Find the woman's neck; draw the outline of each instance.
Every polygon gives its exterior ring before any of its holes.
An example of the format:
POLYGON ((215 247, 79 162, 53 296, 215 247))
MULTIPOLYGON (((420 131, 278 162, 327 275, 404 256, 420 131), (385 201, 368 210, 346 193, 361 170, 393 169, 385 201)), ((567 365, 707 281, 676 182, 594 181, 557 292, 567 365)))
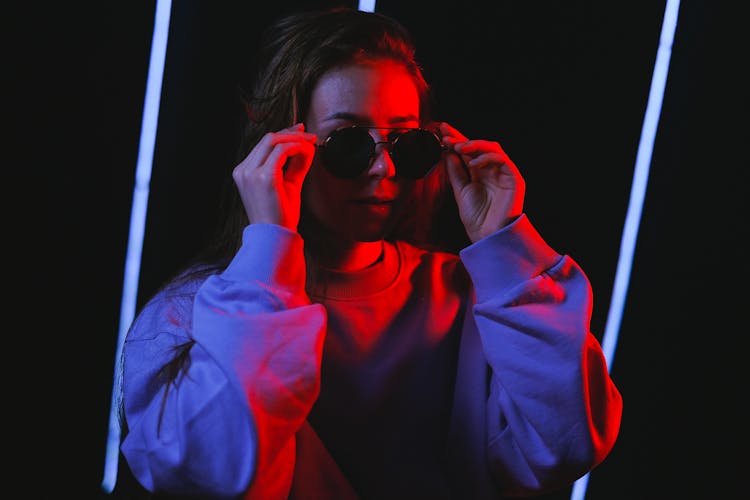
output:
POLYGON ((314 256, 317 263, 324 268, 342 271, 355 271, 367 268, 379 261, 382 257, 384 245, 382 240, 371 242, 345 242, 328 240, 321 245, 313 244, 307 246, 314 256))
POLYGON ((383 256, 384 246, 383 240, 371 241, 352 241, 332 232, 318 224, 312 225, 309 221, 307 229, 302 235, 305 241, 306 252, 312 256, 316 265, 330 270, 347 271, 355 271, 367 268, 380 260, 383 256))

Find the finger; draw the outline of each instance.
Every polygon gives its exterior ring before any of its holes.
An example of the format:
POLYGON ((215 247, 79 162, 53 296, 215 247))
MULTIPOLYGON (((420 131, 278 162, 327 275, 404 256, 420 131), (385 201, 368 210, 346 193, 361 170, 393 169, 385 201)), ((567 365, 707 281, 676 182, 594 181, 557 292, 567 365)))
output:
POLYGON ((446 137, 450 137, 455 139, 459 141, 465 141, 469 139, 465 136, 457 129, 446 122, 441 122, 439 125, 439 130, 442 136, 446 137))
POLYGON ((506 155, 499 153, 489 152, 477 155, 470 158, 467 163, 467 167, 474 168, 483 167, 489 165, 512 165, 512 163, 506 155))
POLYGON ((453 147, 456 151, 464 155, 475 155, 478 153, 485 153, 490 152, 499 153, 507 156, 499 143, 494 141, 480 140, 469 140, 457 144, 453 147))
POLYGON ((513 162, 506 155, 495 153, 485 153, 470 159, 467 163, 467 167, 473 172, 487 169, 495 167, 495 168, 500 169, 501 173, 515 177, 520 177, 521 175, 519 170, 513 162))
POLYGON ((303 125, 299 124, 292 127, 275 132, 266 133, 256 145, 246 159, 254 166, 259 167, 266 163, 270 154, 277 144, 301 141, 313 144, 318 140, 316 134, 303 132, 303 125))
POLYGON ((441 144, 445 147, 450 150, 454 149, 455 144, 466 141, 468 139, 456 129, 450 125, 444 122, 441 122, 438 129, 441 140, 441 144))
POLYGON ((263 167, 269 170, 269 174, 274 176, 282 174, 284 179, 295 184, 301 184, 311 164, 314 153, 314 145, 310 143, 296 141, 298 142, 282 142, 277 144, 270 153, 263 167))
POLYGON ((493 164, 500 164, 513 163, 497 142, 478 140, 457 144, 454 149, 465 161, 467 168, 473 169, 482 166, 493 164))
MULTIPOLYGON (((520 172, 513 162, 499 162, 497 156, 489 154, 472 159, 469 163, 472 179, 481 182, 488 182, 504 189, 515 189, 522 193, 525 184, 522 176, 520 172)), ((523 194, 518 197, 522 200, 523 194)))

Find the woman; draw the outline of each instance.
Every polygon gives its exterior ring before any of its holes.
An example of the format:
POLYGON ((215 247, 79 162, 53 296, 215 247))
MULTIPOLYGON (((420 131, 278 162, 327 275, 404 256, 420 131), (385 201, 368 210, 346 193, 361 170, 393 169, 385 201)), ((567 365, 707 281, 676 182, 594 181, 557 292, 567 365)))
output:
POLYGON ((429 121, 429 93, 407 31, 391 18, 355 10, 337 9, 289 16, 267 31, 261 60, 263 68, 247 101, 248 123, 242 157, 233 172, 231 214, 213 252, 163 288, 145 306, 130 329, 124 346, 122 455, 137 482, 150 493, 218 498, 487 498, 538 494, 566 487, 604 460, 616 440, 622 408, 621 397, 609 376, 599 344, 589 330, 592 291, 584 273, 570 257, 556 254, 535 230, 523 210, 525 184, 521 174, 496 141, 469 139, 451 125, 429 121), (448 230, 450 208, 456 209, 463 231, 448 230), (451 235, 457 252, 444 244, 451 235))

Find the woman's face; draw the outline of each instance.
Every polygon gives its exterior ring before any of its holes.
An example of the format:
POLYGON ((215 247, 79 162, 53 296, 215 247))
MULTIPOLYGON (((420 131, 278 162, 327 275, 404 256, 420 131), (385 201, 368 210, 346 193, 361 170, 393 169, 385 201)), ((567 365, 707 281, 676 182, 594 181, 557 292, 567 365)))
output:
MULTIPOLYGON (((374 63, 350 65, 334 69, 324 74, 313 91, 305 129, 317 135, 319 144, 323 143, 332 131, 345 126, 356 125, 372 127, 419 127, 420 102, 417 89, 411 77, 401 65, 388 61, 381 61, 374 63)), ((376 154, 368 168, 353 180, 334 177, 321 163, 317 156, 307 176, 303 190, 303 205, 325 229, 348 241, 376 241, 382 238, 399 215, 400 203, 415 182, 395 177, 395 168, 388 153, 383 146, 378 146, 376 154)), ((370 130, 377 141, 386 141, 388 130, 370 130)))

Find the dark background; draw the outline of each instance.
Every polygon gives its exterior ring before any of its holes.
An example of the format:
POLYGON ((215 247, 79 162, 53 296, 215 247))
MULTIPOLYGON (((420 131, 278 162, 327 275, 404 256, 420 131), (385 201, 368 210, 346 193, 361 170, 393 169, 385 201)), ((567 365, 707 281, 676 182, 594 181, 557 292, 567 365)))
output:
MULTIPOLYGON (((30 498, 106 498, 101 489, 124 267, 155 2, 94 2, 17 7, 6 11, 6 109, 8 150, 5 167, 6 289, 6 419, 13 473, 8 481, 30 498)), ((611 373, 625 398, 621 433, 612 454, 589 476, 588 499, 677 498, 741 498, 748 464, 746 399, 748 393, 743 354, 749 331, 744 313, 748 306, 747 210, 750 133, 748 126, 747 40, 739 28, 742 18, 733 3, 682 1, 628 295, 611 373)), ((586 270, 596 294, 591 328, 601 341, 604 332, 636 156, 666 2, 512 1, 443 2, 380 0, 375 9, 400 19, 415 34, 421 59, 438 98, 437 116, 471 136, 498 139, 527 179, 526 211, 538 229, 556 250, 572 255, 586 270)), ((238 111, 235 85, 252 71, 259 31, 275 16, 298 8, 357 2, 176 2, 173 6, 139 290, 139 303, 198 249, 215 222, 220 184, 234 166, 238 111)), ((569 498, 569 490, 549 498, 569 498)))

